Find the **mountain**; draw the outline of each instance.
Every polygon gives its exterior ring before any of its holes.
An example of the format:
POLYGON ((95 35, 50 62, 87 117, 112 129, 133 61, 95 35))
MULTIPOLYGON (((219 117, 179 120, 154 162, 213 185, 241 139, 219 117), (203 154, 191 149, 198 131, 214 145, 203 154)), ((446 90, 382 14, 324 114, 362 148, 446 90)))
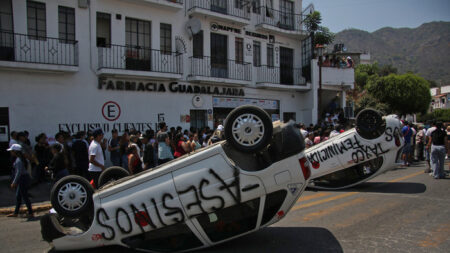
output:
POLYGON ((391 64, 398 69, 399 73, 404 73, 409 71, 417 73, 426 79, 435 81, 439 84, 445 85, 450 83, 450 22, 433 22, 426 23, 416 28, 396 28, 385 27, 371 33, 365 31, 354 29, 345 30, 337 33, 333 43, 344 43, 348 52, 370 52, 372 62, 376 61, 381 65, 391 64))

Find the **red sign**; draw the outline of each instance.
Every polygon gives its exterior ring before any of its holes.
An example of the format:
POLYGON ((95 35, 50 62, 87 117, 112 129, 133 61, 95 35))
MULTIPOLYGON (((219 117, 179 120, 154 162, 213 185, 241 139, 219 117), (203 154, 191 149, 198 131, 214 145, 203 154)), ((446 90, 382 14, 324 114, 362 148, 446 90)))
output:
POLYGON ((105 103, 102 108, 102 114, 105 119, 109 121, 113 121, 117 120, 120 116, 121 114, 121 109, 117 102, 111 101, 109 101, 105 103))

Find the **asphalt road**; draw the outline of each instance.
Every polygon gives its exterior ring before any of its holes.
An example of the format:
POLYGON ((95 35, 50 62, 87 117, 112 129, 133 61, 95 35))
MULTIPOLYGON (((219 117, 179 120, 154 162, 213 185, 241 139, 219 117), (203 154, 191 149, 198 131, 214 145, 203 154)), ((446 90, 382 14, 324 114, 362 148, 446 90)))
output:
MULTIPOLYGON (((339 192, 321 191, 306 191, 285 218, 272 226, 232 241, 201 251, 202 253, 217 252, 381 252, 447 252, 450 247, 450 179, 436 180, 423 172, 423 164, 406 168, 399 168, 384 174, 358 187, 339 192)), ((12 218, 0 217, 0 252, 53 252, 48 244, 41 240, 39 219, 31 221, 21 218, 12 218)), ((83 252, 134 252, 120 247, 107 248, 85 251, 83 252)))

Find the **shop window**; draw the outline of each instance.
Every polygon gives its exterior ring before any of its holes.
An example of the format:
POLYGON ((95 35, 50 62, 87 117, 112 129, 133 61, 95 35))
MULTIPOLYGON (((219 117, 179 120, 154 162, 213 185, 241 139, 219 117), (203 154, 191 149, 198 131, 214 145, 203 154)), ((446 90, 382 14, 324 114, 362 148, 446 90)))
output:
POLYGON ((58 6, 58 12, 59 36, 60 42, 65 43, 74 43, 75 37, 75 9, 70 7, 58 6))
POLYGON ((213 213, 202 215, 196 218, 211 241, 218 242, 250 231, 256 229, 257 222, 260 199, 258 198, 220 210, 213 213))
POLYGON ((27 1, 27 28, 28 34, 31 39, 40 40, 46 40, 46 8, 45 3, 31 1, 27 1))
POLYGON ((258 41, 254 41, 253 44, 253 63, 255 67, 259 67, 261 64, 261 43, 258 41))
POLYGON ((203 31, 200 31, 200 32, 194 35, 193 38, 193 57, 196 58, 203 58, 203 31))
POLYGON ((169 24, 165 24, 161 23, 160 26, 160 49, 162 52, 160 53, 166 54, 170 54, 172 50, 171 47, 172 49, 171 31, 172 33, 171 25, 169 24))
POLYGON ((243 44, 243 39, 241 38, 236 38, 235 41, 235 61, 238 63, 242 64, 244 61, 243 44))
POLYGON ((205 110, 190 110, 190 126, 196 129, 201 129, 207 126, 207 111, 205 110))
POLYGON ((182 251, 199 247, 203 246, 202 242, 198 239, 185 223, 177 223, 179 224, 172 225, 162 228, 139 234, 135 236, 129 237, 122 240, 123 243, 134 249, 150 251, 161 252, 182 251))
POLYGON ((97 41, 97 47, 110 47, 111 41, 111 16, 110 14, 97 12, 97 21, 96 25, 97 41))
POLYGON ((281 190, 274 192, 267 195, 266 198, 264 206, 264 211, 261 223, 261 225, 263 225, 269 222, 277 213, 280 209, 282 205, 283 204, 287 194, 287 190, 281 190))

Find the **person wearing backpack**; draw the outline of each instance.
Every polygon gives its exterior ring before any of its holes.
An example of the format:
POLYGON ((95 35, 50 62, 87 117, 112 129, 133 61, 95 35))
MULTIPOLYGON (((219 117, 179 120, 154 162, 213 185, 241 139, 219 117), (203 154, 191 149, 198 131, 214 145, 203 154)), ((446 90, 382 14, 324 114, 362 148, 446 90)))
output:
POLYGON ((444 168, 445 156, 447 152, 447 134, 443 127, 442 122, 436 122, 436 129, 431 134, 431 139, 430 137, 427 147, 429 148, 431 145, 431 165, 433 169, 433 177, 436 179, 441 179, 445 178, 444 168))

